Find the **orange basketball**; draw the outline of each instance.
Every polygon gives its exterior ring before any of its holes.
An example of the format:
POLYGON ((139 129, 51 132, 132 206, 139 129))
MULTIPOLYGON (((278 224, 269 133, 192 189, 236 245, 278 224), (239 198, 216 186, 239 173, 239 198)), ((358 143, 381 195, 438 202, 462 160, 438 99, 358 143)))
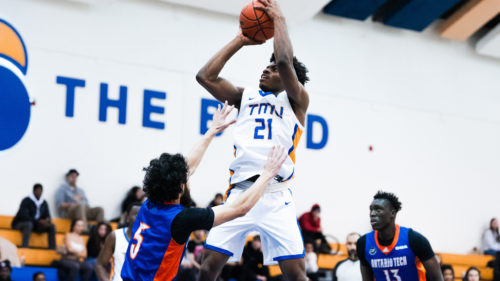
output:
POLYGON ((255 9, 255 7, 264 6, 258 0, 254 0, 247 4, 242 10, 240 14, 240 26, 242 31, 245 36, 253 40, 260 41, 266 41, 274 36, 274 26, 273 22, 265 12, 261 10, 255 9))

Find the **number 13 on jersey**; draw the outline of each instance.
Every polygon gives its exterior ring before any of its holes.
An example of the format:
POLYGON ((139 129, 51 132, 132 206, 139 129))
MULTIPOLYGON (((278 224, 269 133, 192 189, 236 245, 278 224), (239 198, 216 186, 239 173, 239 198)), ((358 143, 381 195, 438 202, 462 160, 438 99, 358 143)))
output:
POLYGON ((137 241, 137 243, 135 244, 131 243, 130 248, 130 257, 131 259, 135 259, 139 251, 143 241, 143 236, 142 238, 141 232, 150 228, 151 227, 147 225, 141 222, 139 227, 135 233, 133 237, 133 239, 137 241))
POLYGON ((268 133, 267 135, 267 139, 272 139, 272 123, 273 119, 271 118, 270 118, 266 120, 262 118, 256 118, 255 121, 258 124, 254 132, 254 139, 264 139, 265 137, 265 132, 264 133, 264 135, 262 135, 261 136, 260 131, 266 131, 266 124, 267 126, 268 133))

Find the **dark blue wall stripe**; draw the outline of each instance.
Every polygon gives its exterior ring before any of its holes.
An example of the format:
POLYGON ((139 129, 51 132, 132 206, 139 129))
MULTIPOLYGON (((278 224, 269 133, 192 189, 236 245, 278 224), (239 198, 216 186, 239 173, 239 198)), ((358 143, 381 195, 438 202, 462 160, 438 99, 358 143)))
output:
POLYGON ((345 17, 353 19, 361 20, 365 20, 382 6, 388 0, 333 0, 324 8, 324 12, 328 14, 338 16, 345 17))

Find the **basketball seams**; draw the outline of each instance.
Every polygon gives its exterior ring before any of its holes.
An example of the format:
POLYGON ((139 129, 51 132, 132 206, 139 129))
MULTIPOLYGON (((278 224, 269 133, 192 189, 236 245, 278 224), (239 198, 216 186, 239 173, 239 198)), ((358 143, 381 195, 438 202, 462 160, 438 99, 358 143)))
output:
MULTIPOLYGON (((267 38, 267 37, 265 33, 262 30, 262 28, 261 24, 260 19, 257 15, 256 9, 255 8, 255 4, 254 4, 256 0, 253 0, 252 3, 253 10, 254 14, 259 26, 259 31, 262 31, 262 32, 264 36, 264 38, 268 39, 267 38)), ((255 38, 258 33, 259 32, 256 32, 253 37, 252 40, 255 40, 255 38)))
POLYGON ((274 30, 273 26, 273 22, 265 12, 255 8, 261 6, 255 2, 259 0, 253 0, 252 2, 247 4, 240 14, 240 27, 244 35, 253 40, 260 40, 264 41, 269 39, 273 37, 274 30), (259 16, 258 11, 262 12, 259 16), (249 10, 252 8, 253 12, 249 10))

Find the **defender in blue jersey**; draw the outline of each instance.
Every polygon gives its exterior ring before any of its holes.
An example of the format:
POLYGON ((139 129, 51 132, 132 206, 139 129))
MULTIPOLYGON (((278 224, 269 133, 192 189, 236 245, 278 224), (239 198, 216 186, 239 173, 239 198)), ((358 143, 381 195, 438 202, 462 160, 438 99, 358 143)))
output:
POLYGON ((426 238, 412 229, 400 226, 395 223, 396 214, 401 210, 401 204, 398 198, 394 194, 380 191, 375 195, 370 207, 370 221, 374 231, 364 235, 357 241, 357 252, 361 262, 361 270, 363 281, 425 281, 428 279, 432 281, 443 281, 440 267, 430 244, 426 238))
POLYGON ((226 105, 215 113, 211 127, 200 142, 196 145, 186 159, 182 155, 163 153, 159 158, 151 160, 150 165, 145 169, 144 190, 148 199, 142 206, 133 225, 132 231, 133 235, 128 247, 121 273, 123 281, 166 281, 175 280, 188 238, 192 231, 200 229, 208 230, 212 227, 244 215, 255 205, 269 183, 279 171, 287 155, 284 148, 273 147, 269 155, 265 166, 260 176, 252 186, 235 202, 212 208, 185 208, 180 204, 182 195, 188 195, 187 178, 194 172, 209 144, 215 135, 234 122, 225 122, 226 118, 234 107, 226 105))

